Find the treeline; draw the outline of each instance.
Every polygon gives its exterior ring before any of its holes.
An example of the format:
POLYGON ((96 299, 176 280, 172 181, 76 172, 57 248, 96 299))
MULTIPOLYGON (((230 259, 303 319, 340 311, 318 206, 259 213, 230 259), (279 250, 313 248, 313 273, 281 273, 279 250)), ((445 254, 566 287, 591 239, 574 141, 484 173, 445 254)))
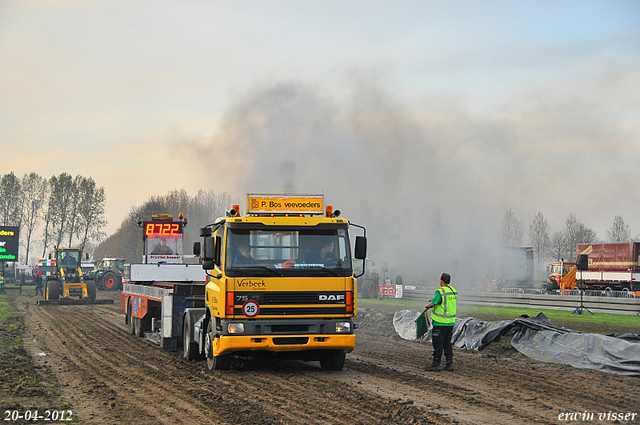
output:
POLYGON ((184 254, 190 255, 193 242, 199 240, 199 227, 212 223, 219 217, 224 216, 227 210, 234 204, 239 204, 239 200, 234 200, 225 193, 217 193, 212 190, 207 191, 201 190, 193 197, 189 196, 185 190, 170 191, 166 196, 154 196, 138 207, 134 207, 123 221, 117 231, 97 246, 94 251, 94 260, 98 261, 105 257, 125 257, 128 262, 140 262, 142 258, 142 230, 137 225, 137 218, 141 217, 143 221, 151 220, 152 213, 172 213, 175 220, 181 211, 189 222, 184 230, 184 254))
POLYGON ((86 245, 104 238, 105 234, 102 230, 107 223, 105 216, 106 197, 104 187, 97 187, 94 179, 78 175, 74 177, 67 173, 47 179, 32 172, 19 178, 12 172, 2 176, 0 180, 0 223, 5 226, 16 226, 20 228, 20 244, 24 251, 20 263, 29 263, 30 256, 34 243, 42 243, 41 257, 45 257, 47 252, 53 245, 62 246, 86 245))
MULTIPOLYGON (((527 242, 533 249, 535 257, 538 262, 549 261, 558 261, 563 258, 568 261, 573 261, 576 257, 576 245, 584 243, 598 243, 605 242, 614 243, 640 241, 640 236, 632 237, 630 226, 626 224, 621 216, 616 216, 611 227, 605 231, 605 239, 600 239, 595 231, 583 224, 573 213, 569 214, 562 229, 552 233, 551 228, 541 212, 537 212, 527 232, 527 242)), ((501 234, 502 244, 508 246, 522 246, 524 241, 525 229, 523 222, 516 217, 512 210, 508 210, 503 217, 501 225, 501 234)))

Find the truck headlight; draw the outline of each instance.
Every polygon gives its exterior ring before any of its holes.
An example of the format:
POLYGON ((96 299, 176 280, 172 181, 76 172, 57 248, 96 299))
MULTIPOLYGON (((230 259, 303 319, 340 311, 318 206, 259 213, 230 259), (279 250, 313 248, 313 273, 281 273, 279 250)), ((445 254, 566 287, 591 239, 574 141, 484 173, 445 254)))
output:
POLYGON ((336 322, 336 333, 350 333, 351 331, 351 323, 349 322, 336 322))
POLYGON ((244 333, 244 324, 242 323, 229 323, 228 326, 228 332, 232 334, 244 333))

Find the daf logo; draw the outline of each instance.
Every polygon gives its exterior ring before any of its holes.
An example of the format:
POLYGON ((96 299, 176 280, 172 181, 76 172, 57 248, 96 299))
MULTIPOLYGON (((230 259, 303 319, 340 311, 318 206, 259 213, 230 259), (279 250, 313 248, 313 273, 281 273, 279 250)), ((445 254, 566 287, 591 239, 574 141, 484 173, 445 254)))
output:
POLYGON ((319 294, 319 301, 344 301, 345 299, 345 295, 341 294, 335 294, 337 295, 331 294, 328 295, 324 294, 319 294))

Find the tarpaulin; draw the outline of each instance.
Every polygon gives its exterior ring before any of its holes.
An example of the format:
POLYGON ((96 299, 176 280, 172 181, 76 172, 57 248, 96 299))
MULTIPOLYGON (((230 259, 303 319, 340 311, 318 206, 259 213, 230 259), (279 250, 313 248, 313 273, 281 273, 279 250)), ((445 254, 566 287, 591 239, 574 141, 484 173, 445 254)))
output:
MULTIPOLYGON (((452 343, 455 347, 475 350, 479 350, 501 336, 509 332, 513 326, 513 321, 509 320, 497 322, 486 322, 471 318, 456 318, 456 322, 452 334, 452 343)), ((423 333, 424 329, 418 328, 419 317, 425 312, 420 313, 416 310, 402 310, 395 313, 393 321, 394 328, 401 338, 414 341, 431 341, 431 328, 430 326, 425 334, 419 339, 416 335, 423 333)))
MULTIPOLYGON (((456 318, 452 339, 453 346, 479 351, 495 340, 513 330, 514 332, 511 343, 514 348, 526 356, 543 362, 565 364, 578 368, 585 368, 632 376, 640 376, 640 337, 635 334, 617 334, 611 335, 585 334, 554 325, 542 312, 535 317, 522 316, 516 319, 493 322, 487 322, 472 318, 456 318)), ((394 327, 399 336, 404 339, 416 341, 416 318, 421 314, 415 310, 402 310, 395 313, 393 321, 394 327)), ((431 341, 431 327, 419 341, 431 341)))

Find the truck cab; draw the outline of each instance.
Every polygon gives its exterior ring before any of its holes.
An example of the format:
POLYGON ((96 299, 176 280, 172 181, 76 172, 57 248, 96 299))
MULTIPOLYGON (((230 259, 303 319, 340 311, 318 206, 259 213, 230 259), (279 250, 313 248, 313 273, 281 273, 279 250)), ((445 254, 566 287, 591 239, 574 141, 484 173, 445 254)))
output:
POLYGON ((551 263, 548 268, 549 274, 547 282, 541 286, 543 291, 550 292, 575 288, 575 280, 574 278, 573 285, 567 284, 568 279, 564 278, 572 273, 575 278, 575 269, 574 271, 575 262, 567 262, 562 259, 562 261, 551 263))

